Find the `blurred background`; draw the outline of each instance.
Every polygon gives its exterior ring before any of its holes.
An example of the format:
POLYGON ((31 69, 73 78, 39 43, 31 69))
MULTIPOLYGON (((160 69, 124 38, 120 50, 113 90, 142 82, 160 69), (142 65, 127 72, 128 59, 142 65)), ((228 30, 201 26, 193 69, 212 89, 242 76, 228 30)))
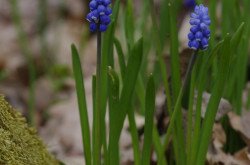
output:
POLYGON ((95 43, 89 35, 87 22, 85 20, 85 16, 87 12, 87 0, 0 0, 0 94, 4 95, 11 105, 24 114, 30 122, 38 129, 39 133, 52 153, 56 155, 59 159, 74 159, 68 164, 73 164, 74 161, 84 162, 82 155, 81 135, 80 128, 74 83, 71 66, 71 54, 70 45, 74 43, 80 48, 84 63, 86 88, 90 96, 91 91, 91 81, 89 78, 95 70, 95 43), (33 120, 29 119, 30 115, 35 115, 33 120), (29 109, 34 111, 30 114, 29 109))
MULTIPOLYGON (((59 159, 68 164, 84 164, 81 133, 74 81, 72 73, 70 44, 75 43, 81 55, 88 106, 90 123, 92 123, 92 95, 91 87, 92 76, 95 72, 96 60, 96 38, 95 34, 90 34, 85 16, 89 11, 88 6, 89 0, 0 0, 0 94, 3 94, 10 104, 27 117, 30 124, 35 126, 51 152, 59 159)), ((191 52, 187 49, 187 35, 189 31, 189 15, 193 6, 192 2, 188 0, 183 2, 179 0, 181 5, 177 17, 177 23, 179 38, 179 52, 182 52, 180 60, 182 72, 184 74, 191 52)), ((127 130, 128 124, 127 122, 121 137, 122 155, 122 162, 129 162, 133 160, 133 155, 130 136, 127 130)), ((116 34, 124 47, 126 37, 124 27, 124 7, 127 1, 122 1, 120 14, 121 16, 118 22, 118 26, 116 30, 116 34)), ((140 14, 143 9, 143 0, 136 0, 133 5, 134 9, 135 25, 140 25, 140 14)), ((157 107, 158 111, 156 113, 161 117, 165 99, 163 88, 160 88, 156 100, 157 107)), ((165 61, 169 67, 169 43, 164 48, 165 61)), ((142 117, 136 116, 137 127, 142 127, 144 120, 142 117)), ((156 14, 159 15, 160 4, 160 0, 155 0, 155 4, 156 14)), ((218 4, 217 26, 220 26, 220 4, 218 4)), ((141 34, 135 30, 135 38, 139 38, 141 34)), ((155 59, 148 55, 149 62, 155 62, 155 59)), ((169 118, 162 121, 165 126, 169 118)), ((144 36, 149 40, 151 35, 144 36)), ((149 55, 154 53, 148 50, 149 55)), ((147 69, 150 69, 150 63, 147 69)), ((218 39, 222 36, 218 35, 218 39)), ((244 92, 248 92, 247 88, 244 92)), ((135 27, 139 29, 142 27, 135 27)))

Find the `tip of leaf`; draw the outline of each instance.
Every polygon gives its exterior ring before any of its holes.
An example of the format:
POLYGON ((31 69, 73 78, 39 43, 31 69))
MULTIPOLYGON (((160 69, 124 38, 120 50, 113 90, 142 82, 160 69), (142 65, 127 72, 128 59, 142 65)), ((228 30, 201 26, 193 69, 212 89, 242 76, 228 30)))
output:
POLYGON ((72 49, 76 48, 74 44, 72 42, 71 46, 71 50, 72 49))

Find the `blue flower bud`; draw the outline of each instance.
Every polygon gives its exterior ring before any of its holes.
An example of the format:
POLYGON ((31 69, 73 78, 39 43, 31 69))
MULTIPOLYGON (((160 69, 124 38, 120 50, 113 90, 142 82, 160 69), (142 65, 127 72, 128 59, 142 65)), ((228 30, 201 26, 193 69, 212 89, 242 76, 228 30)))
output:
POLYGON ((197 50, 200 46, 199 42, 195 40, 191 41, 189 41, 188 46, 192 49, 197 50))
POLYGON ((195 0, 184 0, 184 6, 188 8, 192 8, 195 7, 196 3, 195 0))
POLYGON ((98 5, 96 1, 94 0, 92 0, 89 4, 89 6, 90 10, 94 10, 97 9, 98 5))
POLYGON ((203 31, 203 35, 207 38, 211 37, 210 36, 210 30, 207 29, 203 31))
POLYGON ((111 4, 111 1, 109 0, 104 0, 104 2, 103 2, 105 6, 107 6, 111 4))
POLYGON ((202 49, 206 49, 208 46, 208 39, 204 37, 201 41, 202 49))
POLYGON ((94 22, 90 23, 90 30, 91 32, 95 32, 97 30, 97 26, 96 23, 92 23, 94 22))
POLYGON ((99 5, 102 4, 103 0, 96 0, 99 5))
POLYGON ((103 32, 107 30, 107 26, 108 25, 100 24, 99 29, 102 33, 103 32))
POLYGON ((210 32, 209 27, 211 23, 210 16, 209 18, 208 12, 208 8, 202 5, 196 5, 192 14, 191 12, 191 18, 189 22, 191 26, 190 31, 190 32, 188 35, 189 43, 188 41, 188 46, 192 49, 196 50, 201 49, 203 50, 207 48, 208 46, 208 41, 210 37, 210 32))
POLYGON ((106 6, 100 5, 99 5, 97 9, 100 16, 101 15, 105 15, 106 8, 104 7, 106 6))
POLYGON ((192 25, 199 25, 200 24, 200 20, 198 19, 190 19, 189 23, 192 25))
POLYGON ((193 33, 189 33, 188 35, 188 39, 191 40, 193 40, 195 37, 193 33))
POLYGON ((105 15, 110 16, 112 13, 112 9, 108 7, 107 6, 105 13, 105 15))
POLYGON ((197 41, 201 41, 203 37, 203 36, 202 32, 198 31, 197 33, 196 31, 195 37, 197 41))
POLYGON ((195 32, 199 31, 199 26, 192 26, 190 30, 192 33, 197 33, 195 32))
POLYGON ((91 17, 95 22, 98 21, 99 17, 99 14, 97 10, 95 10, 91 12, 92 16, 91 17))
POLYGON ((100 20, 101 24, 103 24, 108 25, 111 21, 109 16, 103 15, 104 16, 100 16, 100 20))
POLYGON ((206 30, 208 27, 205 23, 201 23, 200 26, 201 31, 202 30, 206 30))
POLYGON ((199 19, 199 15, 195 14, 196 13, 191 13, 191 18, 198 19, 199 19))
POLYGON ((92 22, 92 13, 88 13, 87 17, 85 18, 90 22, 92 22))

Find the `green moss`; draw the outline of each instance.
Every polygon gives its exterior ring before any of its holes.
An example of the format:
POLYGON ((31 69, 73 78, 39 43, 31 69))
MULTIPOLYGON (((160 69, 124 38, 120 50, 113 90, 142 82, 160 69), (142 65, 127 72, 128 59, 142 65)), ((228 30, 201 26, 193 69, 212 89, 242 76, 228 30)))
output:
POLYGON ((51 156, 42 142, 37 135, 36 130, 28 126, 25 119, 20 113, 16 111, 5 101, 4 97, 0 95, 0 165, 57 165, 59 164, 57 160, 51 156))

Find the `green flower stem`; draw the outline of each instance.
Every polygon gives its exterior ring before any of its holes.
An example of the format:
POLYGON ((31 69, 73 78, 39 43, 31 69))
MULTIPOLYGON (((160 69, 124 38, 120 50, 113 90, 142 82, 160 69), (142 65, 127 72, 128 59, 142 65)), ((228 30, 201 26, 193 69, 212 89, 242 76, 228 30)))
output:
POLYGON ((96 98, 95 107, 93 115, 93 164, 96 165, 100 165, 101 163, 101 141, 102 141, 100 137, 101 137, 101 124, 100 120, 101 108, 101 90, 102 86, 101 81, 101 49, 102 45, 101 41, 102 39, 101 34, 102 36, 101 32, 98 31, 97 34, 97 60, 96 79, 96 98))
POLYGON ((195 81, 196 73, 195 75, 196 71, 195 73, 197 67, 198 66, 194 66, 196 67, 194 70, 193 68, 193 72, 191 76, 190 89, 189 97, 188 112, 188 122, 187 126, 188 124, 187 131, 187 146, 186 144, 187 148, 186 150, 187 156, 187 165, 191 160, 192 146, 194 141, 193 140, 193 114, 194 110, 193 108, 194 102, 195 86, 195 81))
POLYGON ((18 38, 22 53, 24 54, 26 59, 28 63, 29 73, 29 95, 28 108, 29 106, 28 117, 29 122, 31 125, 35 125, 34 117, 35 109, 35 78, 36 76, 34 62, 32 57, 32 53, 28 45, 28 36, 26 35, 21 22, 20 13, 17 0, 11 0, 10 2, 11 6, 12 18, 18 34, 18 38))
POLYGON ((197 57, 198 51, 195 51, 190 60, 187 70, 184 80, 183 86, 183 90, 184 92, 187 87, 189 81, 191 77, 192 70, 193 68, 197 57))
POLYGON ((181 109, 181 102, 183 94, 187 86, 188 81, 190 77, 191 72, 194 65, 197 57, 198 51, 196 51, 192 56, 190 61, 188 67, 184 80, 184 83, 180 91, 175 105, 174 110, 171 117, 168 129, 166 135, 164 143, 164 148, 166 149, 169 143, 169 142, 173 127, 174 127, 175 120, 177 116, 178 111, 182 110, 181 109))

